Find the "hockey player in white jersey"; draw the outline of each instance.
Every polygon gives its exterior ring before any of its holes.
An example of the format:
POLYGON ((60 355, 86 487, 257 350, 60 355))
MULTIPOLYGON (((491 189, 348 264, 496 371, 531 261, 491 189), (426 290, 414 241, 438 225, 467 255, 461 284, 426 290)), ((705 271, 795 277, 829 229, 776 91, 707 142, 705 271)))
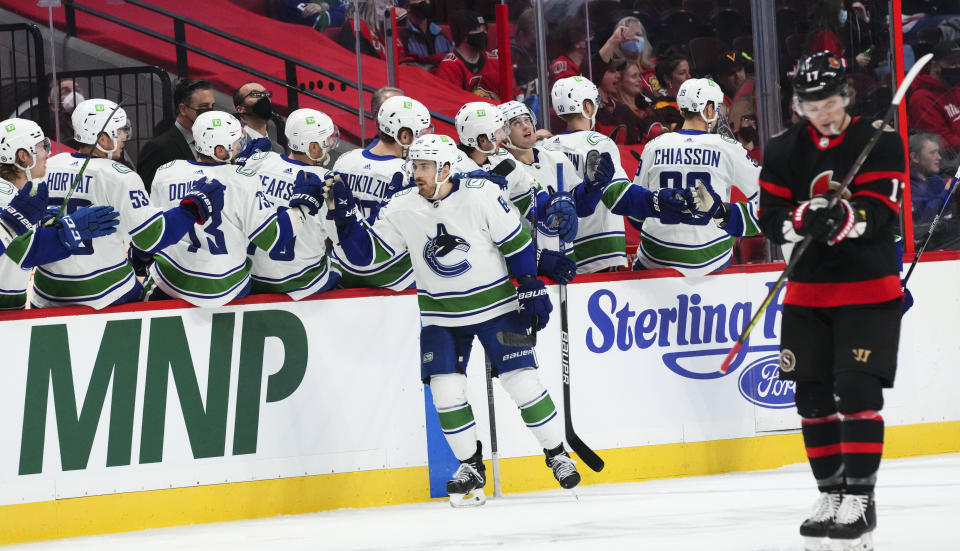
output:
POLYGON ((637 267, 642 269, 673 268, 686 275, 703 275, 725 268, 730 262, 736 238, 760 234, 756 216, 760 169, 736 139, 716 133, 725 125, 723 93, 718 85, 710 79, 690 79, 681 85, 676 99, 685 123, 678 132, 663 134, 648 143, 642 154, 634 183, 652 191, 668 188, 687 190, 696 197, 696 209, 706 213, 693 224, 668 223, 658 219, 647 219, 642 222, 642 234, 637 253, 637 267), (748 200, 731 203, 731 190, 736 187, 748 200))
POLYGON ((453 140, 444 135, 425 135, 410 146, 410 164, 417 187, 400 191, 380 212, 377 222, 371 227, 356 216, 356 201, 343 183, 331 179, 327 197, 340 243, 356 265, 372 261, 381 255, 409 249, 415 271, 421 319, 421 380, 430 385, 443 432, 461 465, 447 485, 453 506, 483 504, 485 472, 472 409, 466 397, 466 366, 474 337, 478 337, 501 383, 520 408, 521 416, 545 450, 547 464, 563 488, 573 488, 581 478, 563 447, 563 427, 548 391, 539 380, 533 348, 505 346, 497 336, 498 332, 523 333, 545 327, 552 307, 544 283, 536 278, 535 254, 530 235, 504 200, 497 185, 484 179, 463 178, 450 174, 458 154, 453 140), (518 288, 508 278, 508 269, 517 277, 518 288))
POLYGON ((84 249, 83 241, 114 233, 118 223, 116 210, 108 206, 78 208, 72 215, 64 216, 48 227, 37 226, 45 213, 48 202, 47 184, 43 181, 46 171, 46 162, 50 152, 50 142, 36 123, 30 120, 14 118, 0 122, 0 217, 0 310, 24 309, 32 267, 64 259, 75 251, 84 249))
MULTIPOLYGON (((147 300, 179 298, 198 306, 219 306, 249 293, 252 262, 246 253, 250 245, 276 255, 305 226, 307 209, 301 206, 305 194, 310 195, 309 185, 295 185, 289 201, 290 208, 277 208, 267 197, 253 171, 232 163, 244 146, 244 132, 238 120, 231 114, 220 111, 211 111, 199 115, 193 125, 194 142, 198 153, 198 160, 176 160, 160 167, 154 177, 151 192, 154 201, 161 206, 179 203, 189 188, 182 182, 199 178, 222 182, 224 186, 222 208, 172 246, 155 254, 155 262, 151 267, 145 294, 147 300)), ((316 198, 322 196, 322 186, 317 185, 311 194, 316 198)))
POLYGON ((78 153, 61 153, 48 159, 46 178, 52 205, 64 205, 67 214, 87 206, 113 206, 119 213, 119 224, 116 233, 84 244, 84 248, 65 259, 37 267, 34 279, 33 305, 44 307, 70 305, 84 305, 99 309, 109 305, 141 300, 143 290, 126 255, 130 244, 146 252, 157 251, 179 240, 195 223, 207 220, 222 201, 222 186, 212 183, 204 184, 183 194, 182 201, 172 204, 164 212, 151 204, 139 175, 116 160, 120 157, 125 141, 130 138, 130 126, 125 111, 110 100, 90 99, 80 103, 71 115, 76 140, 81 144, 78 153))
MULTIPOLYGON (((404 167, 407 148, 421 135, 432 133, 433 129, 429 111, 421 102, 406 96, 392 96, 385 100, 379 108, 376 120, 378 131, 378 140, 366 148, 351 150, 340 157, 334 165, 334 171, 342 177, 358 200, 363 217, 372 223, 376 220, 378 210, 394 193, 412 184, 408 181, 404 167)), ((413 271, 409 256, 405 253, 376 264, 362 268, 353 266, 337 251, 343 270, 342 287, 383 287, 399 291, 413 286, 413 271)))
MULTIPOLYGON (((327 236, 322 219, 309 215, 297 235, 283 247, 267 251, 252 246, 251 293, 285 293, 295 300, 330 289, 340 281, 340 269, 336 259, 326 254, 325 243, 327 236)), ((339 141, 339 131, 328 115, 313 109, 297 109, 287 117, 284 131, 288 140, 289 155, 282 155, 271 151, 254 154, 245 164, 244 169, 255 171, 254 177, 260 184, 260 188, 270 201, 279 206, 288 206, 298 174, 302 171, 317 175, 322 180, 330 172, 321 166, 329 160, 329 151, 336 147, 339 141)))

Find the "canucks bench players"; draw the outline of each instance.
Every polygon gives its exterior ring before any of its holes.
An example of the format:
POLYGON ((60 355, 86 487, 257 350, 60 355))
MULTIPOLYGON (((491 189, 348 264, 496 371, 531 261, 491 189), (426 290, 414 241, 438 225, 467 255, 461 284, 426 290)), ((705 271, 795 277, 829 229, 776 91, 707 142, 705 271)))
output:
MULTIPOLYGON (((304 228, 285 246, 268 252, 252 245, 251 293, 285 293, 295 300, 333 288, 340 280, 340 268, 336 260, 326 254, 326 231, 320 218, 309 216, 304 222, 304 228)), ((288 141, 289 155, 282 155, 271 151, 254 154, 244 165, 245 171, 255 171, 254 177, 260 184, 261 191, 276 205, 287 206, 293 193, 298 172, 304 171, 312 173, 323 179, 329 172, 322 167, 329 159, 329 152, 339 144, 339 131, 328 115, 313 109, 297 109, 287 117, 284 130, 288 141)))
POLYGON ((501 383, 520 408, 521 416, 545 450, 547 464, 563 487, 572 488, 581 478, 563 447, 561 422, 549 393, 539 380, 533 348, 505 346, 497 338, 498 332, 525 333, 531 328, 543 329, 552 308, 544 284, 536 278, 535 256, 530 235, 504 200, 497 185, 484 179, 460 178, 451 174, 458 152, 451 138, 441 135, 421 136, 410 148, 410 160, 416 187, 401 191, 381 210, 376 224, 370 227, 356 216, 356 201, 344 183, 331 179, 327 195, 340 244, 355 264, 361 265, 404 249, 410 251, 416 278, 421 319, 422 381, 430 385, 443 431, 461 466, 446 486, 454 506, 484 502, 485 471, 471 406, 466 397, 466 365, 475 335, 479 338, 501 383), (508 269, 517 277, 518 288, 508 278, 508 269))
MULTIPOLYGON (((358 201, 363 217, 372 223, 375 219, 381 204, 386 202, 392 194, 409 185, 404 167, 406 152, 415 139, 424 134, 432 133, 432 125, 429 111, 422 103, 412 98, 400 95, 387 98, 381 105, 377 113, 378 140, 366 148, 351 150, 340 157, 334 165, 334 169, 350 187, 358 201)), ((400 291, 413 285, 413 272, 409 257, 406 253, 377 264, 363 268, 355 267, 338 251, 344 270, 342 285, 346 287, 384 287, 400 291)))
POLYGON ((723 123, 723 91, 710 79, 689 79, 681 85, 676 99, 685 122, 678 132, 662 134, 648 143, 641 156, 634 183, 652 191, 668 188, 689 190, 699 201, 695 208, 706 214, 696 219, 697 224, 679 224, 652 218, 642 220, 642 233, 637 252, 637 268, 674 268, 686 275, 703 275, 726 267, 731 259, 735 238, 759 234, 755 211, 759 193, 758 175, 760 170, 737 140, 716 133, 723 123), (731 191, 734 187, 739 189, 748 201, 730 203, 731 191))
MULTIPOLYGON (((182 182, 200 178, 225 184, 218 207, 201 225, 193 227, 185 237, 167 249, 157 252, 146 287, 146 300, 180 298, 199 306, 218 306, 249 293, 252 262, 246 254, 251 244, 269 253, 278 254, 303 227, 306 221, 303 208, 295 208, 301 199, 298 195, 305 187, 296 185, 289 201, 291 209, 278 209, 261 190, 261 183, 252 170, 232 164, 244 146, 244 132, 238 120, 230 114, 220 111, 211 111, 199 115, 192 126, 198 160, 176 160, 160 167, 155 175, 151 191, 152 199, 159 205, 178 204, 190 188, 182 182)), ((322 193, 322 186, 317 186, 314 193, 318 198, 322 193)))
POLYGON ((33 303, 38 306, 85 305, 98 309, 109 305, 141 300, 143 290, 126 255, 130 244, 150 254, 178 241, 195 223, 207 220, 221 201, 223 187, 212 182, 187 191, 164 212, 151 204, 139 175, 114 159, 120 159, 125 141, 130 138, 130 127, 125 111, 110 100, 90 99, 80 103, 71 115, 76 140, 81 144, 78 153, 61 153, 47 160, 47 179, 51 204, 61 205, 66 201, 66 213, 74 213, 79 207, 105 205, 114 207, 120 215, 117 232, 86 244, 84 249, 63 260, 39 266, 35 273, 33 303), (70 197, 71 185, 76 179, 78 184, 70 197))
POLYGON ((85 250, 84 241, 116 232, 117 214, 111 206, 84 207, 59 219, 53 227, 41 227, 37 225, 45 213, 48 202, 47 184, 43 181, 51 142, 44 136, 40 126, 30 120, 14 118, 0 122, 0 230, 0 310, 24 308, 32 268, 37 265, 61 260, 74 252, 85 250))

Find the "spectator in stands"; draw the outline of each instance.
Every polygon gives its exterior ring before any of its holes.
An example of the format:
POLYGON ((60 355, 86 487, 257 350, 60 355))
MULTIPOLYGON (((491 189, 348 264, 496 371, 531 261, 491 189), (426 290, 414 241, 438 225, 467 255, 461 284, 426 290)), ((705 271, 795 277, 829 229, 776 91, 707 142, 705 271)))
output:
POLYGON ((454 44, 433 20, 433 8, 430 0, 412 0, 407 6, 407 14, 406 21, 399 33, 404 47, 405 54, 414 62, 429 70, 433 70, 447 54, 454 49, 454 44))
POLYGON ((824 0, 816 4, 813 19, 813 31, 807 38, 805 51, 809 53, 823 51, 831 51, 851 69, 864 69, 876 66, 878 62, 883 60, 886 54, 884 43, 886 39, 875 39, 883 33, 883 25, 878 16, 871 17, 870 11, 863 2, 844 2, 844 0, 824 0))
POLYGON ((280 120, 279 115, 275 114, 270 99, 273 94, 260 83, 251 81, 244 84, 233 93, 233 101, 237 116, 244 125, 244 130, 248 140, 253 140, 266 137, 270 139, 272 150, 281 154, 285 153, 284 144, 277 139, 280 133, 277 128, 282 122, 275 122, 271 125, 271 121, 280 120))
POLYGON ((160 166, 176 159, 195 160, 197 155, 192 131, 193 123, 199 114, 215 109, 215 99, 212 86, 207 80, 197 80, 183 79, 176 83, 173 96, 176 113, 176 120, 172 126, 144 144, 140 150, 137 171, 149 193, 155 173, 160 166))
POLYGON ((751 95, 740 95, 734 99, 729 110, 729 122, 736 138, 747 151, 750 157, 758 164, 762 162, 762 153, 757 125, 755 102, 755 97, 751 95))
POLYGON ((500 101, 499 61, 497 49, 487 50, 488 40, 487 27, 483 18, 475 12, 460 10, 452 14, 450 25, 454 41, 457 45, 453 52, 447 55, 439 65, 436 71, 437 76, 476 95, 495 101, 500 101))
MULTIPOLYGON (((380 17, 382 12, 388 5, 382 3, 378 0, 357 0, 359 4, 360 26, 360 37, 359 50, 361 54, 373 56, 382 59, 386 59, 386 49, 385 40, 380 28, 380 17)), ((356 50, 356 38, 354 34, 354 21, 353 17, 348 17, 337 38, 337 43, 351 51, 356 50)), ((396 44, 399 48, 403 47, 398 38, 396 44)))
POLYGON ((913 216, 913 224, 929 224, 937 213, 946 194, 948 183, 939 175, 941 158, 939 136, 929 132, 916 132, 909 137, 910 179, 910 186, 913 216))
POLYGON ((587 47, 587 33, 584 19, 577 17, 567 17, 561 21, 557 28, 556 39, 562 53, 549 64, 549 85, 551 89, 554 83, 559 79, 574 76, 580 76, 582 72, 581 66, 586 61, 589 54, 587 47))
POLYGON ((599 75, 606 71, 605 65, 615 58, 621 58, 637 61, 647 82, 645 85, 651 93, 656 91, 650 81, 655 78, 653 73, 656 63, 653 53, 653 46, 647 37, 646 31, 641 21, 635 17, 629 16, 619 20, 613 32, 592 60, 593 71, 599 75))
POLYGON ((830 52, 843 61, 846 49, 841 38, 841 29, 846 20, 848 13, 844 7, 843 0, 822 0, 816 4, 814 9, 812 31, 807 37, 804 52, 811 53, 825 51, 830 52))
POLYGON ((682 83, 691 78, 689 61, 684 54, 677 51, 669 51, 658 60, 655 70, 657 79, 661 86, 660 96, 653 100, 653 108, 655 116, 671 131, 678 129, 684 123, 676 102, 676 96, 682 83))
POLYGON ((526 8, 518 17, 511 42, 511 60, 513 67, 515 84, 521 95, 526 96, 536 93, 536 84, 538 77, 535 20, 535 12, 533 8, 526 8))
POLYGON ((627 144, 634 144, 644 143, 652 125, 656 124, 655 135, 662 131, 662 125, 652 114, 650 99, 644 95, 645 88, 640 65, 634 61, 623 63, 618 80, 616 102, 628 108, 623 116, 627 129, 627 144))
POLYGON ((616 99, 619 94, 619 87, 621 71, 627 62, 622 59, 615 59, 606 66, 606 71, 594 81, 600 95, 601 104, 596 116, 594 129, 598 132, 608 136, 616 143, 623 145, 630 143, 638 143, 639 137, 634 128, 628 127, 627 122, 633 116, 627 107, 619 103, 616 99), (634 131, 633 135, 629 134, 630 130, 634 131))
POLYGON ((322 30, 327 27, 338 27, 343 25, 345 19, 347 4, 341 0, 310 0, 306 1, 296 0, 277 0, 276 4, 280 11, 280 18, 285 21, 309 26, 317 30, 322 30))
POLYGON ((730 108, 741 87, 747 81, 745 69, 746 61, 743 56, 742 52, 738 52, 734 50, 729 50, 721 53, 717 59, 715 72, 717 77, 715 80, 720 87, 724 94, 724 103, 730 108))
POLYGON ((934 58, 929 67, 929 73, 918 76, 913 84, 908 102, 908 118, 911 128, 936 133, 943 139, 946 146, 953 152, 960 151, 960 39, 943 41, 934 48, 934 58))
POLYGON ((375 121, 376 119, 376 115, 384 101, 389 98, 395 96, 400 96, 404 95, 403 90, 395 87, 387 86, 379 89, 374 92, 371 97, 370 111, 374 116, 375 121))
POLYGON ((7 118, 22 118, 38 122, 45 136, 52 137, 57 136, 56 129, 56 117, 59 117, 59 127, 60 132, 57 141, 75 149, 78 144, 72 139, 74 135, 71 116, 75 106, 85 100, 82 88, 73 78, 61 79, 59 87, 55 86, 54 80, 50 79, 50 90, 48 99, 49 117, 42 117, 40 111, 40 102, 38 97, 34 97, 19 104, 7 118))

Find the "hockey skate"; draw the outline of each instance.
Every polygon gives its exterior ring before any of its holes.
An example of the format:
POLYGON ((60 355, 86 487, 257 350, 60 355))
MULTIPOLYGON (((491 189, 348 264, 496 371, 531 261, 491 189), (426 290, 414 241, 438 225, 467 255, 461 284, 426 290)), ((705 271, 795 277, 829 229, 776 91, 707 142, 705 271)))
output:
POLYGON ((830 527, 833 523, 842 500, 842 495, 838 492, 822 492, 814 505, 812 515, 801 524, 800 533, 804 540, 804 551, 818 551, 829 549, 825 540, 830 527))
POLYGON ((448 493, 451 506, 456 507, 470 507, 483 505, 486 499, 483 489, 485 482, 485 467, 482 461, 481 444, 478 440, 476 453, 469 458, 461 461, 461 465, 454 474, 453 478, 447 482, 446 489, 448 493))
POLYGON ((833 523, 828 530, 828 536, 835 551, 873 551, 872 532, 876 526, 876 509, 873 494, 845 494, 843 498, 833 523))
POLYGON ((544 450, 546 457, 546 465, 551 468, 556 479, 564 489, 571 489, 579 484, 581 477, 575 466, 575 461, 569 457, 567 453, 563 448, 562 443, 554 449, 548 450, 544 450))

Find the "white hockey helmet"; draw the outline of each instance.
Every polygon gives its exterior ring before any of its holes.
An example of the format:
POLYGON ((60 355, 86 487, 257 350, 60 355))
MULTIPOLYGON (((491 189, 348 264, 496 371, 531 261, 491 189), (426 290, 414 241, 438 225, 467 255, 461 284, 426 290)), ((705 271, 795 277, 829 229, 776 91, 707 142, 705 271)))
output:
POLYGON ((407 163, 407 169, 408 177, 413 178, 412 164, 414 160, 424 160, 436 162, 436 171, 437 177, 442 172, 444 165, 450 165, 450 170, 446 178, 440 180, 435 177, 435 181, 438 185, 433 197, 439 193, 439 185, 445 183, 453 172, 459 156, 459 151, 454 140, 447 135, 428 134, 418 137, 410 146, 407 163))
POLYGON ((328 151, 337 147, 340 141, 340 135, 338 129, 329 116, 315 109, 304 108, 293 111, 286 119, 285 132, 290 150, 295 152, 302 153, 315 162, 325 164, 329 158, 328 151), (309 144, 317 142, 323 150, 321 158, 314 158, 309 155, 309 144))
POLYGON ((77 105, 71 116, 74 132, 74 139, 81 144, 94 145, 109 156, 118 150, 118 140, 122 131, 124 140, 132 139, 132 129, 124 109, 111 100, 103 99, 88 99, 77 105), (110 151, 103 149, 98 143, 100 130, 113 140, 113 147, 110 151))
POLYGON ((496 152, 499 144, 505 140, 509 134, 505 118, 499 107, 489 103, 480 101, 476 102, 470 102, 461 107, 455 118, 455 123, 461 144, 472 147, 488 155, 496 152), (484 136, 494 145, 492 150, 483 150, 478 145, 479 136, 484 136))
POLYGON ((537 122, 536 116, 529 108, 526 104, 515 100, 511 100, 500 105, 499 107, 507 123, 508 131, 508 135, 504 142, 509 147, 516 149, 521 149, 513 144, 510 139, 509 135, 512 130, 512 125, 515 119, 519 117, 529 117, 529 121, 535 130, 537 122))
POLYGON ((597 87, 587 77, 573 76, 560 79, 555 82, 551 90, 551 96, 552 106, 558 115, 584 113, 584 102, 589 99, 594 105, 593 115, 589 119, 593 122, 602 102, 597 87))
POLYGON ((232 114, 221 111, 207 111, 197 116, 192 127, 196 151, 201 154, 228 163, 232 162, 243 148, 246 142, 245 135, 241 124, 232 114), (227 159, 218 158, 215 152, 218 145, 225 148, 229 155, 227 159))
POLYGON ((724 95, 719 85, 709 78, 692 78, 682 83, 677 94, 677 104, 680 109, 700 113, 701 118, 710 125, 725 115, 724 95), (713 118, 707 119, 704 114, 707 105, 712 102, 716 111, 713 118))
POLYGON ((423 135, 433 133, 433 128, 429 111, 422 103, 410 97, 404 96, 391 96, 382 103, 377 114, 377 122, 379 131, 391 137, 399 143, 399 134, 402 128, 407 128, 412 132, 414 140, 423 135))
POLYGON ((39 125, 27 119, 13 118, 0 122, 0 164, 11 164, 26 172, 28 180, 33 180, 31 170, 36 166, 38 151, 41 148, 46 150, 48 155, 51 151, 50 140, 44 136, 43 132, 39 125), (23 167, 17 162, 17 152, 24 149, 32 158, 31 165, 23 167))

